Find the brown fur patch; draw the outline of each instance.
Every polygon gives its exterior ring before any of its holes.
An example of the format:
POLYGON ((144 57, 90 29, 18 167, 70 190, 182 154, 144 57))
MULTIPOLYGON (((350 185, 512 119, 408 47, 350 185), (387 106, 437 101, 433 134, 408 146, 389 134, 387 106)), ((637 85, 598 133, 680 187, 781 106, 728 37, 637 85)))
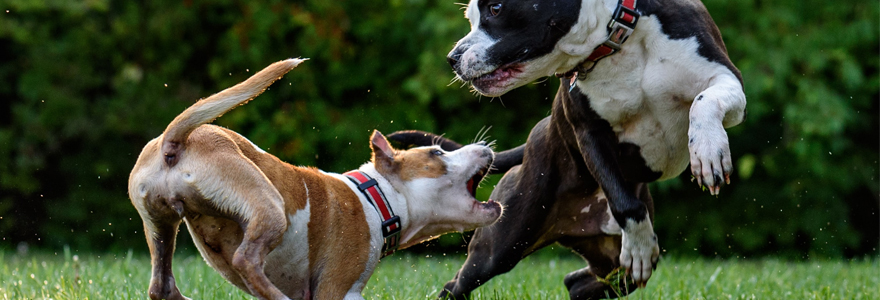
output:
POLYGON ((306 204, 305 193, 305 189, 302 184, 306 177, 305 173, 321 174, 320 172, 310 168, 299 168, 282 161, 273 155, 263 152, 258 151, 251 142, 233 131, 222 128, 233 139, 244 156, 254 162, 269 179, 285 200, 285 210, 289 215, 304 208, 306 204))
POLYGON ((310 272, 318 275, 311 278, 310 285, 314 299, 342 299, 366 268, 370 253, 370 234, 363 207, 357 195, 343 182, 335 178, 324 176, 315 176, 307 181, 315 180, 315 184, 310 184, 309 199, 311 214, 308 228, 310 272))
MULTIPOLYGON (((414 149, 406 151, 399 151, 395 153, 393 164, 397 171, 399 178, 404 181, 408 181, 419 178, 437 178, 446 174, 447 170, 445 162, 438 156, 432 153, 434 149, 425 149, 414 149)), ((388 173, 382 173, 388 176, 388 173)))

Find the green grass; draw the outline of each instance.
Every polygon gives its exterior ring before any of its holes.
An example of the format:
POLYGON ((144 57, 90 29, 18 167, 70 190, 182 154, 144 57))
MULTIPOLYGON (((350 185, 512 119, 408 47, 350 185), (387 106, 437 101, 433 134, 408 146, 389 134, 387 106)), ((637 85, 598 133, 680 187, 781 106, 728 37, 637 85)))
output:
MULTIPOLYGON (((635 292, 627 299, 880 299, 880 258, 870 258, 847 261, 842 260, 791 262, 770 259, 748 260, 724 260, 664 258, 647 288, 635 292)), ((69 251, 60 253, 40 254, 23 256, 0 252, 0 299, 145 299, 150 273, 149 257, 128 253, 104 255, 71 255, 69 251)), ((366 299, 433 299, 443 284, 451 278, 464 260, 463 256, 418 256, 403 252, 384 259, 364 291, 366 299)), ((474 299, 567 299, 567 293, 562 283, 563 275, 585 265, 578 257, 557 250, 539 253, 522 261, 512 272, 495 278, 474 293, 474 299)), ((179 287, 184 294, 195 299, 254 299, 226 282, 198 256, 178 255, 174 268, 179 287)))

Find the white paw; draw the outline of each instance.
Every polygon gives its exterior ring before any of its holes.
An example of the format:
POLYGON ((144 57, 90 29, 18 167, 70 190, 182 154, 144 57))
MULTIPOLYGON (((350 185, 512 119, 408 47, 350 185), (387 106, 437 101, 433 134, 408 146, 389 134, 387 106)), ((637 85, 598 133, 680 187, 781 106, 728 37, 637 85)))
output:
POLYGON ((721 184, 729 184, 730 180, 730 174, 733 168, 728 139, 726 131, 722 127, 720 120, 706 120, 692 119, 688 132, 688 144, 690 157, 691 171, 698 184, 702 187, 707 187, 712 195, 716 195, 720 192, 721 184))
POLYGON ((646 216, 642 222, 637 222, 627 218, 627 226, 623 231, 621 252, 619 257, 621 266, 625 268, 639 287, 644 287, 650 277, 659 257, 659 246, 650 219, 646 216))

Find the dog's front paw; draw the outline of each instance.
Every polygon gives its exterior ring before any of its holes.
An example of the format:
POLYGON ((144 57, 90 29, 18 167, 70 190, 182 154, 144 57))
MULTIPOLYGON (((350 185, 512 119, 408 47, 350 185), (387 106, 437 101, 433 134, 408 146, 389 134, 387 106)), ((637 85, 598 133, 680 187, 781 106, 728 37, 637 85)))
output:
POLYGON ((730 174, 733 168, 728 139, 727 134, 721 124, 712 124, 708 122, 701 123, 697 122, 690 125, 688 133, 689 140, 688 144, 690 156, 691 171, 698 184, 702 187, 707 187, 712 195, 718 195, 722 184, 730 184, 730 174))
POLYGON ((635 221, 631 219, 627 219, 627 225, 622 234, 622 245, 619 259, 621 266, 625 268, 639 287, 644 287, 651 276, 659 257, 659 246, 650 219, 647 217, 640 222, 635 221))

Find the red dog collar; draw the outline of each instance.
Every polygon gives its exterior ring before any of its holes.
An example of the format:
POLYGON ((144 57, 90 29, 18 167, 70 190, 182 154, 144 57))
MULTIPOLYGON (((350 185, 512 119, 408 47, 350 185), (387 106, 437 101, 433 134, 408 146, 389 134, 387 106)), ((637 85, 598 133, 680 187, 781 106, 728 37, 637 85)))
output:
POLYGON ((384 244, 382 250, 382 257, 390 255, 398 249, 400 241, 401 225, 400 217, 394 214, 388 201, 384 194, 379 188, 377 181, 363 172, 357 171, 350 171, 343 174, 353 182, 377 211, 382 219, 382 232, 384 240, 384 244))
POLYGON ((581 80, 585 79, 587 74, 592 71, 596 64, 602 59, 618 52, 623 44, 633 32, 640 16, 635 10, 636 0, 619 0, 618 5, 614 12, 612 17, 607 26, 609 33, 608 38, 601 44, 595 48, 588 58, 583 61, 570 71, 563 74, 557 74, 558 77, 571 78, 573 87, 574 78, 581 80))

